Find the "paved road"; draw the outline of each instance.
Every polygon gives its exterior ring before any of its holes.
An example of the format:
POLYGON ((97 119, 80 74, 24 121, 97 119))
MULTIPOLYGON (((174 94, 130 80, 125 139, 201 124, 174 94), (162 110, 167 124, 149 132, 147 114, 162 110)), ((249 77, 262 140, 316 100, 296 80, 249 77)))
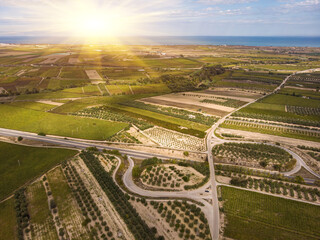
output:
MULTIPOLYGON (((210 129, 206 137, 207 152, 210 169, 210 182, 204 186, 194 191, 170 192, 164 192, 143 190, 134 184, 132 180, 132 169, 134 165, 131 157, 146 158, 155 156, 164 159, 169 159, 169 157, 156 154, 147 153, 138 151, 106 146, 107 145, 102 145, 97 142, 95 143, 85 142, 75 139, 66 139, 49 136, 39 136, 33 133, 25 132, 14 130, 0 128, 0 135, 16 137, 21 136, 27 139, 40 141, 72 148, 83 149, 94 146, 99 149, 118 150, 123 154, 130 156, 128 159, 130 164, 129 169, 125 172, 123 180, 127 188, 131 191, 143 196, 162 197, 171 197, 188 198, 204 203, 204 212, 207 216, 212 237, 213 240, 219 239, 220 220, 219 213, 219 209, 217 191, 217 183, 215 177, 213 158, 211 149, 214 146, 228 141, 218 138, 214 133, 218 126, 226 120, 226 118, 235 112, 261 99, 259 98, 250 102, 231 112, 217 121, 210 129), (211 184, 211 197, 207 195, 203 195, 205 189, 211 184), (212 198, 212 205, 203 199, 209 199, 212 198)), ((294 157, 298 160, 295 169, 287 173, 287 176, 299 170, 303 165, 308 171, 312 171, 297 154, 291 152, 294 157)), ((279 90, 294 73, 286 78, 274 91, 262 97, 263 98, 274 93, 279 90)), ((287 151, 291 150, 285 149, 287 151)))
POLYGON ((0 136, 17 137, 21 136, 26 139, 34 140, 48 143, 63 146, 61 147, 66 147, 80 149, 85 149, 88 147, 96 147, 100 150, 104 149, 111 150, 119 150, 120 153, 129 155, 133 157, 142 158, 157 157, 163 159, 172 159, 169 157, 164 155, 144 152, 140 151, 120 148, 107 146, 108 145, 103 145, 103 142, 99 143, 98 141, 94 142, 85 142, 81 140, 60 138, 61 137, 45 136, 40 136, 34 133, 20 131, 16 130, 0 128, 0 136))
MULTIPOLYGON (((210 203, 204 199, 212 200, 210 194, 206 194, 205 191, 209 184, 207 184, 195 190, 189 191, 179 191, 174 192, 164 191, 156 191, 146 190, 139 187, 135 184, 132 178, 132 170, 134 166, 134 162, 131 157, 128 157, 129 165, 127 170, 123 176, 123 182, 128 189, 129 190, 142 196, 148 197, 159 198, 185 198, 193 200, 199 202, 203 204, 202 210, 207 218, 209 223, 214 221, 213 216, 213 209, 210 203)), ((210 230, 212 234, 214 231, 213 224, 209 224, 210 230)))

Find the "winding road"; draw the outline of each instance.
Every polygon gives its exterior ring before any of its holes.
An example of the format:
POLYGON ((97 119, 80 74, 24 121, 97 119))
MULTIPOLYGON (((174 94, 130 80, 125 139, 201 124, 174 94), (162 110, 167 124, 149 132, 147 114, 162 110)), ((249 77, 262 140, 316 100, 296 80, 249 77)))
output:
MULTIPOLYGON (((163 198, 187 198, 202 203, 203 205, 202 209, 208 220, 212 237, 213 240, 219 239, 220 222, 219 209, 217 190, 217 185, 223 185, 216 182, 213 157, 211 149, 216 145, 228 142, 245 142, 243 141, 234 141, 221 139, 215 135, 215 131, 221 123, 222 123, 235 112, 257 101, 278 91, 286 82, 289 78, 299 72, 297 72, 286 77, 280 85, 272 92, 264 96, 246 104, 236 109, 220 119, 210 128, 206 137, 206 141, 207 153, 210 170, 210 179, 208 183, 198 189, 190 191, 174 191, 170 192, 166 191, 152 191, 143 189, 139 187, 133 182, 132 175, 132 170, 135 164, 131 157, 142 158, 156 157, 164 159, 170 159, 170 157, 164 155, 148 153, 139 151, 107 146, 102 143, 104 142, 86 142, 80 139, 68 139, 60 137, 50 136, 40 136, 33 133, 15 130, 0 128, 0 135, 10 137, 16 137, 20 136, 26 139, 40 141, 69 148, 85 149, 88 147, 96 147, 100 150, 104 149, 113 150, 119 150, 120 154, 128 154, 129 167, 122 178, 125 185, 130 191, 146 197, 163 198), (211 187, 211 191, 208 193, 204 191, 211 187)), ((280 146, 276 146, 285 150, 293 156, 297 161, 295 168, 283 174, 289 176, 299 171, 303 165, 303 167, 315 176, 320 178, 320 175, 312 171, 305 163, 300 156, 288 149, 280 146)))

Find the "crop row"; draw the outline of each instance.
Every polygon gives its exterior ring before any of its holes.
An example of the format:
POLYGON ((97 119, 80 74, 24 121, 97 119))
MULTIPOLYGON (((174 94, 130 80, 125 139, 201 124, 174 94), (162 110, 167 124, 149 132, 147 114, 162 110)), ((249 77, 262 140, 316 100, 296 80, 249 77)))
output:
POLYGON ((300 115, 315 115, 319 116, 320 114, 320 108, 312 108, 306 107, 294 106, 286 105, 286 111, 292 113, 294 113, 300 115))
POLYGON ((263 124, 245 122, 239 121, 227 120, 220 126, 225 127, 229 126, 228 125, 241 127, 248 128, 255 130, 255 129, 260 130, 258 129, 270 131, 277 133, 302 135, 309 137, 318 138, 320 138, 320 132, 316 131, 300 129, 296 128, 289 127, 275 126, 263 124))
POLYGON ((250 160, 252 161, 256 160, 259 161, 262 167, 266 167, 270 162, 275 163, 280 165, 279 168, 284 165, 292 159, 292 156, 284 150, 280 148, 268 145, 262 144, 238 143, 226 143, 214 146, 212 150, 213 155, 218 157, 237 158, 245 159, 246 161, 250 160))
POLYGON ((270 172, 257 170, 240 166, 216 164, 215 167, 215 172, 217 175, 221 175, 221 172, 228 173, 228 172, 233 173, 247 175, 260 177, 289 182, 295 182, 300 184, 305 183, 300 179, 302 178, 289 178, 279 173, 272 173, 270 172))
POLYGON ((130 123, 137 126, 139 129, 144 130, 154 126, 149 123, 145 121, 127 116, 123 114, 116 112, 109 108, 105 107, 93 107, 95 108, 84 109, 72 114, 78 116, 94 118, 108 120, 121 122, 130 123))
POLYGON ((320 192, 318 188, 314 188, 302 187, 299 185, 284 183, 280 181, 276 181, 265 179, 258 179, 249 177, 249 178, 241 176, 232 177, 230 183, 235 186, 263 191, 265 192, 269 192, 273 194, 277 194, 286 196, 290 195, 290 197, 296 197, 300 199, 304 198, 305 200, 310 201, 317 201, 320 197, 320 192))
POLYGON ((84 151, 79 155, 83 160, 98 182, 103 190, 106 194, 111 202, 130 230, 136 239, 156 239, 155 234, 142 219, 137 212, 130 203, 125 195, 119 188, 114 181, 110 175, 106 172, 101 164, 92 153, 84 151))
POLYGON ((136 108, 143 109, 149 111, 158 113, 190 121, 202 124, 209 126, 213 125, 218 119, 218 118, 211 116, 207 116, 200 113, 191 112, 186 110, 176 108, 168 107, 157 106, 140 102, 134 101, 130 101, 132 102, 120 103, 123 105, 136 108))
POLYGON ((215 98, 219 100, 211 99, 204 99, 200 101, 204 103, 208 103, 215 104, 225 106, 227 107, 238 108, 246 103, 246 102, 238 100, 233 99, 221 98, 215 98))
POLYGON ((249 118, 254 119, 259 119, 273 121, 278 122, 282 122, 286 123, 303 125, 310 126, 320 127, 320 122, 316 121, 309 120, 305 119, 294 118, 281 116, 271 115, 270 115, 255 113, 238 112, 240 111, 233 113, 232 116, 237 117, 249 118))
POLYGON ((199 151, 203 151, 205 150, 205 146, 204 141, 203 139, 177 132, 175 132, 161 128, 156 127, 145 130, 144 133, 157 142, 161 145, 167 147, 180 149, 185 150, 199 151))
POLYGON ((68 183, 72 190, 72 192, 78 204, 85 219, 82 224, 85 226, 89 225, 94 226, 91 231, 91 235, 98 237, 98 233, 100 233, 99 238, 104 240, 108 239, 107 236, 112 238, 113 234, 104 220, 103 222, 103 217, 101 216, 101 212, 98 207, 96 203, 87 189, 85 185, 80 176, 73 165, 64 162, 63 167, 64 173, 67 179, 68 183))
POLYGON ((28 212, 28 206, 25 194, 25 189, 21 189, 17 191, 14 196, 15 200, 15 208, 17 219, 18 232, 17 230, 18 238, 19 240, 23 240, 24 239, 24 235, 23 232, 24 230, 27 234, 30 230, 29 227, 28 229, 30 216, 28 212))
POLYGON ((210 236, 210 231, 207 220, 204 214, 199 207, 194 204, 189 204, 185 201, 180 201, 174 200, 176 201, 168 201, 167 204, 157 202, 153 201, 150 202, 154 209, 156 209, 159 214, 161 214, 161 217, 166 219, 170 226, 177 232, 179 232, 179 237, 185 239, 203 239, 207 240, 211 239, 210 236))

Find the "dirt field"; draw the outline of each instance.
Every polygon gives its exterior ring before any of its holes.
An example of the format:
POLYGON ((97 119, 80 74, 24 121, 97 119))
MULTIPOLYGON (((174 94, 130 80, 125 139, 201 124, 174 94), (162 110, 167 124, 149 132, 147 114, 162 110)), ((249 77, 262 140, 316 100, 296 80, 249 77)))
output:
POLYGON ((85 71, 87 75, 90 80, 102 80, 101 76, 98 74, 96 70, 85 70, 85 71))
POLYGON ((65 103, 51 101, 49 100, 39 100, 41 101, 37 101, 37 102, 51 105, 60 106, 64 104, 65 103))
MULTIPOLYGON (((154 104, 156 105, 167 106, 175 107, 189 110, 194 111, 199 111, 200 108, 201 110, 201 112, 216 116, 225 116, 228 112, 223 111, 216 109, 205 107, 199 107, 198 105, 192 104, 188 104, 176 101, 177 102, 167 100, 159 99, 155 97, 149 97, 151 98, 147 98, 141 99, 142 102, 154 104)), ((212 104, 210 104, 211 106, 212 108, 212 104)))
POLYGON ((147 137, 135 128, 133 127, 131 127, 127 132, 134 137, 139 140, 142 144, 147 145, 159 145, 153 141, 149 138, 147 137))
POLYGON ((69 58, 68 61, 69 64, 73 64, 80 63, 79 59, 77 58, 69 58))
POLYGON ((272 142, 277 142, 293 146, 302 145, 308 146, 311 147, 319 147, 319 143, 305 140, 290 138, 272 135, 258 133, 254 132, 250 132, 239 130, 220 128, 218 128, 217 131, 218 134, 225 133, 229 134, 233 134, 242 136, 247 140, 265 141, 272 142))
POLYGON ((33 52, 29 52, 13 51, 9 51, 7 52, 2 52, 0 53, 0 57, 13 56, 17 56, 27 54, 29 54, 33 52))
POLYGON ((60 59, 61 58, 65 56, 51 56, 47 58, 43 61, 39 63, 42 64, 50 64, 54 63, 60 59))
POLYGON ((198 93, 219 97, 224 97, 232 99, 239 100, 247 102, 251 102, 254 99, 256 99, 262 96, 262 95, 253 91, 249 90, 243 90, 227 88, 216 88, 213 90, 207 90, 201 91, 198 93))

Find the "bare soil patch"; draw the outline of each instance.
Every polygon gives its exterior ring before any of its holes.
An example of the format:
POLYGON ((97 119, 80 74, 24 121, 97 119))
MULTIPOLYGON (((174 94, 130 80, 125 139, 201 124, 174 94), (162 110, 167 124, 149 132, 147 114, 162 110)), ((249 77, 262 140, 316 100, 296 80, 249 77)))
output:
POLYGON ((100 76, 96 70, 85 70, 86 73, 90 80, 102 80, 101 76, 100 76))
POLYGON ((80 63, 79 59, 77 58, 69 58, 68 61, 69 64, 73 64, 80 63))
POLYGON ((170 101, 168 100, 158 99, 154 97, 150 97, 152 98, 145 98, 140 101, 142 101, 148 103, 155 104, 163 106, 168 106, 181 108, 193 111, 200 111, 211 115, 218 116, 224 116, 229 113, 227 112, 216 109, 205 107, 199 107, 198 105, 192 104, 187 104, 183 102, 185 101, 177 102, 170 101))

